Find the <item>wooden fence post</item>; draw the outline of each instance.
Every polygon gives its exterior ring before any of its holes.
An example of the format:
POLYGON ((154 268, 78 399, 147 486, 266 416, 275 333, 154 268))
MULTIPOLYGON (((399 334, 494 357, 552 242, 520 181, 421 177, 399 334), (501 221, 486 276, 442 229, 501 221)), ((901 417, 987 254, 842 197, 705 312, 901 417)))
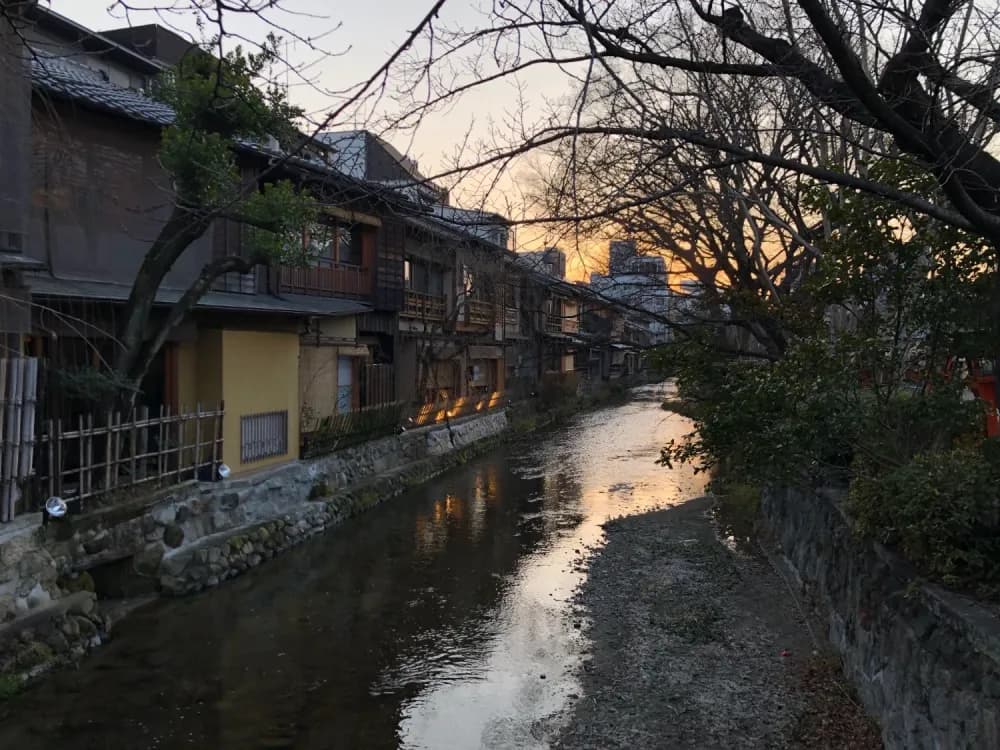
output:
POLYGON ((48 459, 48 493, 50 497, 56 495, 55 488, 56 467, 55 450, 55 429, 53 419, 47 420, 47 437, 48 459))
POLYGON ((165 419, 170 414, 170 410, 169 406, 160 405, 160 418, 158 426, 157 474, 158 482, 162 482, 165 473, 165 456, 166 444, 164 431, 165 419))
POLYGON ((195 430, 195 438, 194 449, 192 459, 192 470, 194 479, 198 479, 198 472, 201 456, 200 448, 201 436, 201 426, 202 412, 200 402, 196 402, 195 430))
POLYGON ((106 417, 105 450, 105 471, 104 492, 110 491, 111 487, 112 458, 113 440, 112 434, 113 412, 109 410, 106 417))
POLYGON ((53 495, 62 497, 63 481, 63 462, 62 439, 62 428, 61 419, 55 419, 55 428, 53 437, 55 444, 55 464, 56 466, 54 479, 55 481, 53 495))
POLYGON ((94 469, 93 462, 93 443, 94 427, 93 414, 88 414, 87 421, 87 435, 86 460, 88 468, 86 488, 87 494, 93 494, 93 473, 94 469))
POLYGON ((149 406, 143 405, 138 408, 138 422, 142 422, 138 434, 137 457, 138 463, 138 473, 134 479, 145 479, 148 475, 148 464, 147 459, 149 439, 148 441, 149 427, 149 406))
POLYGON ((86 466, 85 459, 84 432, 84 420, 82 415, 78 415, 77 439, 78 441, 78 459, 79 463, 78 472, 78 490, 77 488, 78 497, 82 497, 85 493, 86 484, 85 479, 86 466))
POLYGON ((0 357, 0 522, 6 522, 13 519, 13 510, 11 501, 13 477, 6 472, 8 450, 9 430, 7 423, 7 384, 8 360, 0 357))

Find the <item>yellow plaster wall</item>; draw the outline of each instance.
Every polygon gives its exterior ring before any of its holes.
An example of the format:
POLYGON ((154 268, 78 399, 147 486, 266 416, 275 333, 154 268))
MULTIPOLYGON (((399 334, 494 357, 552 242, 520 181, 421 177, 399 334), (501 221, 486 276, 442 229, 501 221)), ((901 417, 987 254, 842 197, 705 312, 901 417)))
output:
MULTIPOLYGON (((200 330, 196 344, 192 344, 195 360, 194 373, 195 377, 194 390, 191 396, 196 400, 217 409, 223 398, 223 332, 219 330, 200 330)), ((180 404, 190 404, 183 396, 179 398, 180 404)))
POLYGON ((178 407, 182 410, 194 409, 196 404, 200 402, 205 409, 218 409, 218 401, 206 401, 199 391, 199 374, 198 365, 199 357, 197 341, 187 341, 177 344, 177 382, 178 407))
POLYGON ((329 346, 316 346, 302 345, 301 352, 299 374, 300 382, 301 404, 303 415, 304 427, 309 430, 314 426, 316 421, 335 412, 337 388, 337 366, 338 348, 329 346))
POLYGON ((225 400, 224 439, 223 459, 236 474, 299 458, 299 336, 295 333, 226 330, 221 332, 222 342, 222 391, 225 400), (288 410, 288 453, 243 465, 240 460, 240 416, 279 410, 288 410))
POLYGON ((357 329, 356 316, 347 316, 335 318, 318 320, 319 331, 321 336, 353 341, 357 339, 357 329))
POLYGON ((316 346, 304 341, 301 347, 299 365, 300 407, 302 421, 301 425, 304 430, 313 429, 319 419, 336 413, 337 397, 337 390, 339 386, 338 369, 338 358, 343 356, 364 359, 368 359, 369 351, 366 347, 354 345, 330 346, 324 345, 316 346))

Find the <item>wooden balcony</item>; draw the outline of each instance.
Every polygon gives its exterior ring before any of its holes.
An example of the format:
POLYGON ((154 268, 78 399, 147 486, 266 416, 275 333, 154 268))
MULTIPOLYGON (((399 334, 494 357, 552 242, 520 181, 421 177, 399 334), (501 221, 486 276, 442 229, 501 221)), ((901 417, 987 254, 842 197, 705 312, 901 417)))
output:
POLYGON ((563 335, 570 335, 579 333, 580 327, 580 323, 578 317, 564 317, 559 315, 551 314, 546 317, 545 330, 546 334, 563 335))
POLYGON ((446 303, 445 298, 441 296, 426 294, 407 289, 403 308, 400 315, 421 320, 438 322, 444 319, 446 303))
POLYGON ((370 296, 372 289, 372 276, 368 268, 329 261, 324 261, 314 267, 301 267, 281 266, 280 271, 280 284, 282 291, 317 296, 329 296, 359 298, 370 296))
POLYGON ((495 309, 493 303, 476 300, 467 300, 466 305, 466 321, 469 325, 486 327, 493 326, 495 321, 495 309))

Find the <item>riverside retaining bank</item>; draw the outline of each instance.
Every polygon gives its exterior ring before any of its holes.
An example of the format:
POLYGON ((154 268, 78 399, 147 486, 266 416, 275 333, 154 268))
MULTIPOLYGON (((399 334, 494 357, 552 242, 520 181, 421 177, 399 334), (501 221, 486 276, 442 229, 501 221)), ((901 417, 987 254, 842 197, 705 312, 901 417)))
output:
POLYGON ((828 625, 828 638, 841 655, 846 674, 854 684, 865 707, 879 722, 887 750, 944 750, 1000 748, 1000 617, 997 609, 919 581, 909 566, 882 546, 856 537, 842 508, 843 494, 828 490, 811 491, 788 488, 770 488, 764 492, 762 506, 765 530, 780 546, 785 562, 805 594, 828 625))
POLYGON ((0 528, 0 676, 9 683, 31 677, 68 658, 77 658, 104 641, 112 623, 96 603, 97 592, 121 596, 194 593, 237 575, 316 534, 407 490, 493 446, 509 428, 506 410, 445 424, 415 429, 306 461, 300 461, 246 478, 220 482, 189 482, 140 499, 115 505, 43 527, 38 514, 31 514, 0 528))

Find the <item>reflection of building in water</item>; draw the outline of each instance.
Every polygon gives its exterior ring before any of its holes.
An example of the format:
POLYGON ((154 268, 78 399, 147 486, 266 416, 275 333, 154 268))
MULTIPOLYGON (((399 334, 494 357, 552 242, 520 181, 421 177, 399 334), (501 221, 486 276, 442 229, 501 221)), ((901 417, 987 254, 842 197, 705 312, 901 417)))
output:
POLYGON ((494 464, 480 466, 471 478, 467 499, 451 494, 434 501, 429 511, 417 514, 414 524, 414 532, 418 554, 423 557, 431 557, 441 552, 451 536, 476 539, 481 535, 488 521, 487 512, 489 506, 496 503, 500 492, 500 481, 498 467, 494 464))
POLYGON ((437 555, 445 548, 449 535, 449 530, 456 525, 460 525, 465 514, 464 501, 452 494, 448 494, 443 498, 435 500, 429 513, 421 513, 416 517, 414 525, 417 555, 421 557, 431 557, 437 555))

